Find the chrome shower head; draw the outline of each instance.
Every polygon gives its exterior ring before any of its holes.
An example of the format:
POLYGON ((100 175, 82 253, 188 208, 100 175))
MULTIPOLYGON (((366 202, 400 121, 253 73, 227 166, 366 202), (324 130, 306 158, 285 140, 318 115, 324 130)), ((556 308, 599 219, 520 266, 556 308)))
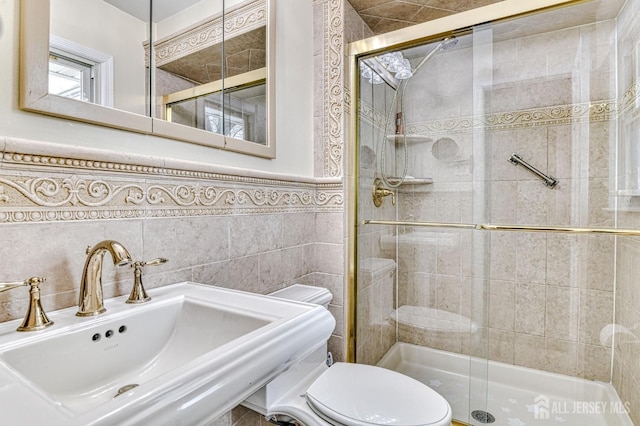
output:
POLYGON ((413 70, 412 68, 412 74, 415 74, 434 54, 441 51, 447 50, 456 46, 459 40, 455 36, 451 36, 444 39, 426 56, 422 60, 413 70))
POLYGON ((440 51, 445 50, 452 48, 456 46, 459 40, 454 36, 446 38, 440 43, 440 44, 437 49, 438 50, 440 51))

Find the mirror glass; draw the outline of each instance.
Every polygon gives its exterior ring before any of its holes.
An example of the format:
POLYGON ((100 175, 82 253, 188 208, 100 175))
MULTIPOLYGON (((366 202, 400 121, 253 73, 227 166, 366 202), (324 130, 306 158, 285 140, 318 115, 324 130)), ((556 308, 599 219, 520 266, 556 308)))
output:
POLYGON ((274 100, 275 80, 269 79, 274 67, 274 11, 271 0, 21 0, 20 52, 21 56, 20 105, 22 109, 224 149, 270 158, 275 158, 274 100))
POLYGON ((148 101, 149 85, 148 72, 145 66, 145 44, 150 37, 149 28, 150 0, 138 0, 134 2, 126 0, 50 0, 50 23, 48 80, 49 94, 104 106, 143 115, 149 115, 150 110, 148 101), (107 21, 108 25, 99 24, 107 21))
POLYGON ((158 39, 154 42, 156 74, 156 94, 158 102, 154 117, 225 136, 228 144, 234 139, 267 145, 267 100, 266 77, 267 51, 266 26, 267 22, 266 1, 252 1, 225 0, 224 9, 215 7, 211 2, 199 2, 182 11, 183 19, 162 21, 156 20, 158 39))
MULTIPOLYGON (((161 13, 161 9, 155 7, 156 2, 168 6, 172 4, 172 0, 154 0, 154 70, 155 90, 154 117, 194 128, 204 129, 204 101, 198 101, 191 96, 195 89, 203 84, 221 79, 223 44, 223 17, 224 5, 222 0, 196 1, 188 0, 182 9, 173 14, 161 13), (166 98, 173 94, 183 94, 185 101, 171 110, 166 108, 166 98)), ((211 102, 216 98, 219 103, 222 98, 220 94, 209 96, 211 102)))

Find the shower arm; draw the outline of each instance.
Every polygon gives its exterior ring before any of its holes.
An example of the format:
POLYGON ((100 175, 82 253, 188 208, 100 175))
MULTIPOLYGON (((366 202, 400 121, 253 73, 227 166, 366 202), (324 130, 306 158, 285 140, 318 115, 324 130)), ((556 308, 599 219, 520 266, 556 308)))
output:
POLYGON ((521 165, 530 172, 538 177, 542 180, 547 187, 554 188, 558 184, 558 180, 550 176, 545 174, 530 164, 526 161, 519 155, 517 153, 513 153, 509 159, 510 162, 515 165, 521 165))

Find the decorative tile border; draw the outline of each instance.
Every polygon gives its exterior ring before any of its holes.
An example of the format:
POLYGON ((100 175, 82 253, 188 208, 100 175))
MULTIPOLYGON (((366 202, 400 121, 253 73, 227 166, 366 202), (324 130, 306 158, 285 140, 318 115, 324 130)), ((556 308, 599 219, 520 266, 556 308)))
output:
POLYGON ((323 72, 325 80, 324 104, 325 108, 323 136, 324 158, 324 177, 338 177, 343 175, 344 115, 344 99, 345 95, 344 80, 344 0, 325 0, 323 4, 324 10, 324 45, 323 72))
MULTIPOLYGON (((276 185, 290 180, 275 179, 236 175, 232 174, 193 170, 178 168, 163 167, 113 161, 70 158, 62 156, 13 152, 4 152, 2 156, 2 163, 13 168, 28 168, 45 167, 55 169, 64 169, 85 170, 93 172, 115 172, 168 177, 193 178, 201 179, 218 180, 229 182, 268 184, 276 185)), ((22 144, 28 143, 28 141, 23 141, 22 144)))
POLYGON ((20 153, 4 153, 0 177, 0 223, 20 223, 112 219, 133 219, 159 217, 205 216, 237 214, 264 214, 296 212, 327 212, 342 211, 344 202, 342 183, 302 182, 149 166, 20 153))
POLYGON ((640 102, 640 83, 635 82, 626 90, 621 99, 620 104, 621 106, 620 111, 621 113, 633 108, 637 107, 640 102))
MULTIPOLYGON (((242 5, 225 13, 224 22, 222 15, 216 17, 184 32, 155 43, 155 66, 160 66, 200 50, 222 42, 223 38, 231 38, 266 25, 267 19, 266 0, 255 0, 246 5, 242 5)), ((146 56, 148 59, 148 45, 145 45, 146 56)))
MULTIPOLYGON (((408 134, 430 136, 441 134, 462 133, 468 133, 478 129, 505 130, 529 127, 557 125, 580 122, 595 122, 608 121, 616 118, 620 112, 629 108, 638 101, 638 85, 633 85, 619 101, 613 100, 568 105, 564 105, 518 111, 497 113, 480 116, 464 117, 415 123, 408 123, 405 128, 408 134)), ((365 122, 380 130, 384 129, 385 119, 383 114, 373 109, 371 105, 364 103, 359 104, 359 114, 365 122)))
POLYGON ((360 119, 369 124, 381 130, 384 130, 385 122, 386 118, 384 114, 373 108, 373 106, 365 102, 360 101, 358 105, 358 112, 360 119))
POLYGON ((605 101, 603 102, 555 106, 528 110, 490 114, 483 116, 468 117, 409 124, 405 127, 409 133, 423 135, 445 133, 460 133, 469 132, 475 129, 506 130, 518 128, 557 125, 580 122, 608 121, 616 116, 616 101, 605 101))
MULTIPOLYGON (((481 117, 467 117, 410 124, 406 127, 408 133, 422 134, 437 133, 457 133, 468 132, 478 128, 491 128, 497 130, 592 121, 606 121, 616 118, 618 114, 639 103, 640 95, 640 86, 635 82, 619 100, 561 106, 489 115, 481 117)), ((344 65, 344 0, 314 0, 315 4, 322 4, 324 8, 324 62, 323 69, 325 77, 324 103, 325 107, 323 136, 324 156, 324 176, 343 176, 342 163, 344 144, 344 127, 343 120, 345 108, 354 100, 349 99, 349 91, 343 75, 344 65)), ((380 129, 384 128, 385 116, 374 110, 370 105, 360 104, 358 108, 359 114, 369 123, 380 129)))

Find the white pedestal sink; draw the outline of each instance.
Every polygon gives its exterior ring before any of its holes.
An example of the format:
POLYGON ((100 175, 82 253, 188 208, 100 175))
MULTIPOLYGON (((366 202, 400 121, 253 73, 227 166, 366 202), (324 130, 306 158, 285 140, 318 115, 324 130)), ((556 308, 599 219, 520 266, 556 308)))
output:
POLYGON ((326 342, 336 323, 326 309, 318 306, 199 284, 186 282, 150 290, 151 301, 142 305, 125 305, 126 296, 105 300, 106 313, 95 317, 86 318, 75 317, 75 307, 49 313, 55 325, 46 331, 31 333, 15 333, 15 321, 0 324, 0 411, 5 424, 60 425, 197 425, 209 422, 233 407, 285 369, 326 342))

